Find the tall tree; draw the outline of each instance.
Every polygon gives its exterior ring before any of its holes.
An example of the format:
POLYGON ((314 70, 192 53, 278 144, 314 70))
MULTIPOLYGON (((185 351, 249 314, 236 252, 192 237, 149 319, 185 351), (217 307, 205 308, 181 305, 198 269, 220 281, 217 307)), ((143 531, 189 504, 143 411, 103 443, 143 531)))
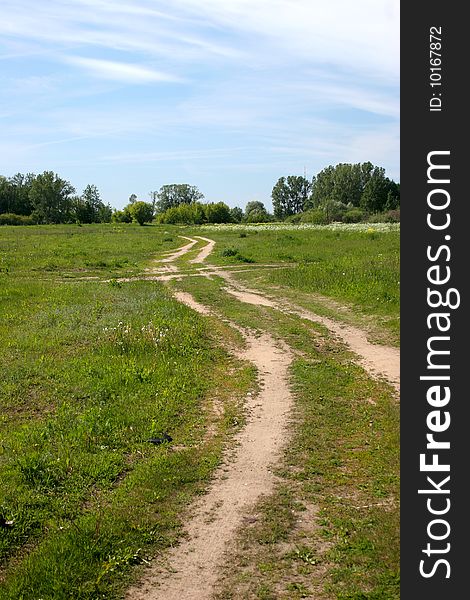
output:
POLYGON ((334 184, 334 173, 335 167, 330 165, 322 170, 322 171, 316 176, 308 206, 316 208, 321 206, 326 200, 331 198, 333 194, 334 184))
POLYGON ((236 223, 240 223, 242 221, 243 217, 243 209, 237 206, 234 206, 236 207, 230 208, 230 216, 232 221, 236 223))
POLYGON ((376 166, 372 171, 369 179, 366 184, 360 201, 361 207, 370 212, 379 212, 385 210, 394 209, 399 206, 399 189, 396 183, 385 177, 385 170, 376 166))
POLYGON ((84 190, 80 198, 73 198, 73 211, 75 219, 83 223, 90 223, 107 222, 111 221, 112 209, 109 205, 106 206, 102 201, 97 187, 92 184, 88 184, 84 190))
POLYGON ((286 177, 281 177, 274 186, 272 192, 272 200, 274 211, 274 216, 278 219, 282 220, 291 215, 298 214, 307 208, 308 199, 310 195, 312 187, 312 183, 303 176, 291 176, 286 177))
POLYGON ((245 217, 247 217, 251 212, 256 211, 266 211, 266 209, 263 203, 264 202, 252 200, 254 201, 250 201, 246 204, 245 211, 245 217))
POLYGON ((99 215, 100 211, 104 205, 102 201, 97 187, 92 184, 88 184, 85 188, 82 194, 82 199, 85 205, 88 214, 88 218, 87 222, 91 223, 99 221, 99 215))
POLYGON ((29 195, 38 222, 43 223, 64 223, 70 220, 71 216, 72 202, 72 196, 75 192, 74 188, 68 181, 61 179, 58 175, 51 171, 47 171, 37 176, 32 183, 29 195))
POLYGON ((30 215, 33 209, 29 195, 35 175, 29 172, 25 175, 21 173, 17 173, 12 177, 8 179, 4 177, 0 177, 0 213, 13 213, 21 215, 30 215))
POLYGON ((14 192, 13 187, 8 179, 4 176, 0 176, 0 214, 5 213, 10 213, 14 212, 12 209, 14 196, 14 192))
POLYGON ((245 211, 245 220, 250 223, 261 222, 267 222, 270 220, 270 216, 265 207, 263 203, 259 201, 251 201, 246 204, 245 211))
POLYGON ((169 184, 161 187, 157 195, 158 201, 155 207, 157 213, 161 213, 171 208, 184 204, 191 204, 204 198, 204 196, 196 186, 192 186, 188 184, 169 184))
MULTIPOLYGON (((150 191, 149 194, 151 201, 152 206, 154 214, 155 214, 157 208, 158 192, 156 191, 150 191)), ((134 198, 137 199, 137 197, 134 198)))
POLYGON ((395 208, 399 203, 399 188, 396 183, 386 177, 384 168, 375 166, 370 162, 353 164, 341 163, 335 166, 329 166, 322 170, 316 177, 309 202, 310 206, 323 208, 334 205, 350 205, 363 208, 369 212, 378 212, 389 207, 395 208))

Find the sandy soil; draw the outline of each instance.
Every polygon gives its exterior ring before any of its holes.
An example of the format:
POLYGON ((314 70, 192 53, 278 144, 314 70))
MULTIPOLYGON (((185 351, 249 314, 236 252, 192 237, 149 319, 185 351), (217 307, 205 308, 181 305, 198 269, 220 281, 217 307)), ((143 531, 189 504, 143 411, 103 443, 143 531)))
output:
POLYGON ((199 264, 203 263, 205 259, 209 256, 213 249, 215 245, 215 241, 208 238, 203 237, 199 236, 194 236, 197 238, 204 241, 208 242, 206 246, 204 246, 195 258, 189 261, 192 264, 199 264))
MULTIPOLYGON (((127 596, 127 600, 205 600, 210 599, 228 544, 242 524, 245 513, 264 494, 270 494, 275 479, 268 467, 277 459, 286 439, 287 418, 292 405, 292 399, 288 384, 288 369, 292 356, 287 346, 280 347, 268 333, 257 337, 236 327, 244 336, 248 348, 238 356, 250 361, 257 367, 261 391, 258 396, 249 395, 246 400, 248 415, 247 423, 244 429, 236 438, 237 446, 234 454, 226 464, 218 470, 208 491, 191 510, 194 516, 186 527, 187 539, 167 554, 164 562, 158 562, 152 566, 140 584, 130 589, 127 596)), ((188 293, 178 292, 176 298, 204 315, 211 314, 211 310, 195 301, 188 293)))
POLYGON ((195 239, 184 236, 178 236, 184 239, 189 240, 189 243, 179 248, 175 251, 168 253, 166 257, 155 261, 157 263, 169 263, 173 262, 178 258, 179 258, 188 252, 198 243, 195 239))
POLYGON ((358 356, 358 362, 372 376, 385 378, 398 392, 400 377, 400 356, 398 348, 372 343, 367 339, 366 333, 359 328, 336 321, 330 318, 319 315, 286 301, 276 302, 257 291, 246 288, 233 278, 231 273, 226 271, 219 271, 218 275, 225 279, 229 285, 225 290, 241 301, 252 304, 271 307, 286 313, 294 314, 304 319, 320 323, 337 336, 358 356))
MULTIPOLYGON (((281 345, 266 332, 257 337, 233 323, 228 322, 245 336, 246 350, 238 354, 240 358, 251 361, 257 368, 260 390, 259 395, 249 395, 246 400, 248 415, 246 426, 236 437, 237 446, 233 453, 218 470, 206 494, 190 508, 193 516, 186 526, 186 537, 182 542, 149 567, 140 583, 128 590, 126 600, 210 600, 224 560, 225 553, 238 528, 242 526, 245 516, 262 495, 269 494, 273 488, 274 478, 270 468, 277 460, 287 439, 287 423, 292 401, 288 380, 288 370, 293 354, 285 344, 281 345)), ((369 343, 365 333, 359 329, 313 313, 284 300, 272 299, 257 290, 249 289, 233 278, 231 269, 203 265, 215 246, 214 240, 195 236, 207 243, 190 263, 202 265, 196 273, 182 273, 173 262, 192 249, 198 241, 189 237, 190 242, 157 263, 167 263, 152 270, 152 279, 163 281, 194 275, 204 276, 217 275, 223 278, 227 284, 226 291, 242 302, 260 306, 265 306, 312 321, 320 323, 345 343, 357 356, 357 360, 371 375, 385 378, 399 391, 399 349, 369 343)), ((209 308, 196 301, 189 293, 178 291, 174 296, 181 302, 204 315, 217 315, 209 308)))

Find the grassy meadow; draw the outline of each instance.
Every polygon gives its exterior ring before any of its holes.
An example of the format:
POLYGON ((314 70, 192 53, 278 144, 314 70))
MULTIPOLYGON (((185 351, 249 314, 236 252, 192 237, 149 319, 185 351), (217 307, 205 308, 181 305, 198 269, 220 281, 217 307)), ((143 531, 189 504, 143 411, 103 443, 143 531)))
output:
POLYGON ((367 320, 372 316, 388 335, 387 343, 398 344, 400 323, 400 280, 399 230, 396 226, 362 225, 302 228, 293 226, 214 226, 204 228, 204 235, 217 241, 216 252, 210 257, 213 264, 261 264, 286 265, 295 263, 294 268, 257 270, 240 276, 256 282, 257 286, 267 286, 275 289, 281 287, 299 303, 304 297, 307 306, 319 311, 323 306, 314 299, 323 296, 349 306, 367 320))
POLYGON ((252 330, 268 330, 276 338, 287 341, 295 356, 290 375, 295 399, 287 447, 275 473, 278 479, 274 493, 258 503, 250 520, 239 534, 235 550, 219 584, 215 598, 219 600, 294 600, 302 598, 321 600, 396 600, 400 597, 399 582, 399 405, 389 385, 374 380, 353 362, 352 354, 341 344, 332 340, 324 326, 305 322, 267 307, 242 304, 224 290, 225 282, 215 275, 212 280, 189 278, 175 284, 189 292, 201 303, 215 307, 221 314, 252 330))
MULTIPOLYGON (((166 287, 157 281, 117 281, 143 272, 154 257, 184 244, 179 235, 200 235, 217 240, 210 264, 246 266, 250 271, 236 275, 246 284, 342 319, 354 318, 374 322, 386 342, 399 344, 399 231, 370 226, 365 229, 301 228, 144 226, 110 225, 0 227, 0 343, 3 350, 0 392, 0 556, 0 600, 119 598, 139 569, 178 538, 191 499, 203 490, 221 459, 223 447, 243 421, 243 397, 256 387, 253 366, 238 361, 224 348, 241 344, 239 334, 214 317, 202 317, 171 298, 171 287, 191 292, 195 298, 241 325, 286 340, 296 354, 290 375, 296 403, 291 426, 292 439, 277 469, 278 485, 274 494, 259 504, 257 521, 241 532, 236 552, 218 590, 218 599, 252 599, 385 600, 398 598, 398 417, 398 404, 387 384, 371 380, 353 361, 350 351, 331 339, 324 327, 263 307, 247 306, 225 292, 221 278, 190 277, 166 287), (174 439, 171 445, 154 446, 146 441, 167 431, 174 439), (211 408, 216 398, 225 408, 217 419, 211 408), (264 268, 268 264, 291 268, 264 268), (339 303, 350 312, 338 311, 339 303)), ((197 248, 180 260, 181 269, 196 269, 189 262, 197 248)))
POLYGON ((49 226, 0 229, 1 258, 0 291, 2 366, 0 437, 0 516, 11 525, 2 527, 0 541, 0 598, 114 598, 122 573, 174 541, 181 524, 181 511, 210 476, 221 455, 221 432, 232 427, 231 411, 237 411, 234 401, 248 390, 254 377, 251 368, 238 364, 216 345, 207 322, 173 299, 161 284, 154 282, 117 283, 113 278, 142 270, 153 253, 180 245, 180 241, 155 228, 98 226, 49 226), (210 420, 210 399, 217 395, 226 401, 226 413, 218 426, 219 434, 205 441, 204 435, 210 420), (168 431, 180 450, 172 451, 145 441, 168 431), (112 278, 108 284, 81 277, 112 278))

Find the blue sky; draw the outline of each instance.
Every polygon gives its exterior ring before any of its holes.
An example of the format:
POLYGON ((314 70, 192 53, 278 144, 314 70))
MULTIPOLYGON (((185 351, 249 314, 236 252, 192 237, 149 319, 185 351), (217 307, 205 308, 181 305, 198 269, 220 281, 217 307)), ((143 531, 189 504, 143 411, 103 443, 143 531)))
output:
POLYGON ((80 194, 88 183, 96 184, 104 201, 122 209, 131 193, 146 201, 150 192, 168 183, 187 183, 198 186, 207 201, 222 201, 243 207, 251 200, 260 200, 270 208, 271 189, 279 177, 294 174, 312 176, 330 164, 370 161, 385 168, 388 176, 399 182, 399 0, 170 0, 47 0, 2 0, 0 27, 0 68, 3 74, 0 95, 0 174, 10 176, 17 172, 54 171, 72 183, 80 194))

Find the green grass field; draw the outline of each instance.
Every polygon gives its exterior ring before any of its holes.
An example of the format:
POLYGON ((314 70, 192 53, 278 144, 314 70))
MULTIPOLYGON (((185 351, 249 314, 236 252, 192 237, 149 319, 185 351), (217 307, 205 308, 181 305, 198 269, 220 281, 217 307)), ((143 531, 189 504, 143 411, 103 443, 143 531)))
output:
POLYGON ((235 362, 215 344, 206 321, 172 299, 162 285, 154 282, 138 282, 121 285, 77 278, 97 274, 104 278, 142 269, 154 252, 180 244, 155 228, 66 227, 1 228, 2 267, 0 292, 2 364, 0 443, 0 514, 14 525, 1 531, 0 553, 3 564, 0 598, 85 598, 112 597, 121 572, 173 541, 180 526, 180 513, 192 495, 200 489, 220 459, 221 435, 198 447, 206 429, 209 400, 216 393, 227 399, 226 420, 219 425, 222 432, 230 420, 231 402, 247 390, 252 380, 251 370, 235 362), (166 430, 182 448, 178 453, 145 442, 148 438, 160 435, 166 430), (229 366, 234 375, 227 378, 229 366))
MULTIPOLYGON (((204 235, 217 241, 217 250, 211 260, 216 264, 283 264, 295 263, 294 268, 256 271, 256 285, 282 286, 293 293, 295 298, 299 300, 299 292, 308 294, 307 305, 319 309, 319 302, 315 303, 315 296, 321 295, 351 306, 354 311, 367 318, 372 314, 389 335, 389 342, 398 343, 400 323, 400 276, 399 231, 394 226, 381 231, 380 226, 359 227, 298 229, 294 226, 277 230, 253 227, 231 227, 217 226, 204 228, 204 235), (233 256, 223 256, 229 248, 233 256)), ((253 276, 247 275, 249 281, 253 276)))
MULTIPOLYGON (((208 262, 219 265, 246 265, 255 269, 239 278, 308 307, 335 313, 335 306, 323 303, 325 298, 344 304, 364 320, 372 320, 388 342, 398 343, 399 315, 399 231, 276 230, 122 225, 0 227, 0 343, 3 349, 0 397, 0 516, 10 524, 0 527, 0 600, 119 598, 138 568, 177 540, 185 512, 195 494, 201 493, 221 459, 223 449, 243 420, 242 399, 255 385, 254 369, 226 352, 222 343, 241 344, 238 334, 215 318, 202 317, 171 298, 172 286, 184 289, 241 325, 268 330, 301 353, 294 362, 290 379, 297 398, 291 444, 279 467, 280 486, 260 508, 261 520, 239 543, 247 549, 233 557, 245 584, 228 572, 220 598, 232 598, 229 586, 244 585, 242 598, 302 598, 308 589, 319 598, 371 600, 398 598, 398 406, 387 385, 372 381, 322 329, 266 308, 246 307, 224 292, 220 279, 189 278, 168 287, 156 281, 117 281, 141 273, 155 256, 184 244, 178 235, 203 235, 218 242, 208 262), (311 536, 296 530, 291 516, 314 504, 319 507, 319 526, 311 536), (149 444, 146 440, 168 431, 178 449, 149 444), (222 401, 224 412, 215 422, 211 408, 214 397, 222 401), (326 551, 320 556, 311 548, 321 538, 326 551), (261 268, 262 264, 291 265, 289 269, 261 268), (322 565, 322 581, 314 579, 317 565, 322 565)), ((185 256, 180 265, 194 270, 185 256)))

